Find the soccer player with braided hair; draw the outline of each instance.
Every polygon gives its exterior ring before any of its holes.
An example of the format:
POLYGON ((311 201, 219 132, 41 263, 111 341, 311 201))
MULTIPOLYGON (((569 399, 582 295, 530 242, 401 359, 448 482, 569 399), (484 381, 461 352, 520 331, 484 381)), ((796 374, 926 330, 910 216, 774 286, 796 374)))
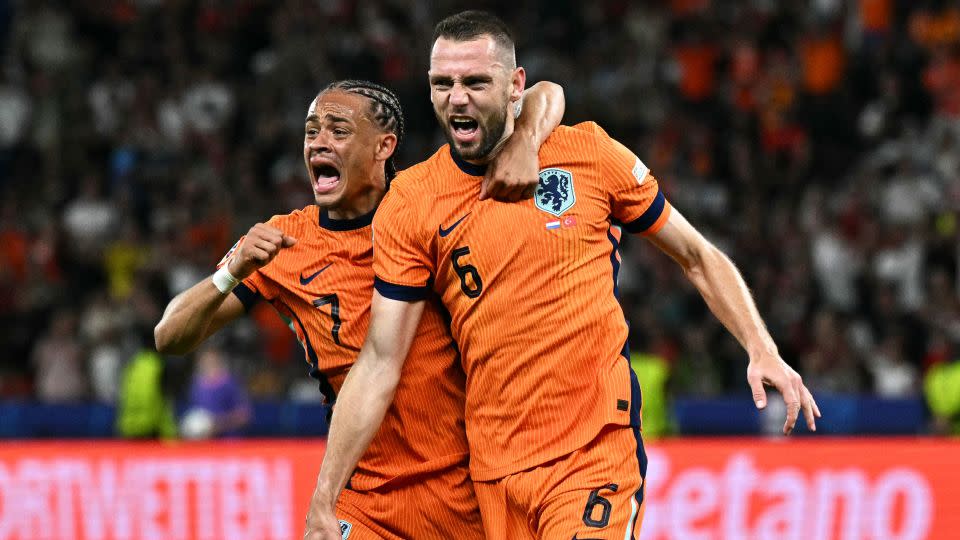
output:
MULTIPOLYGON (((364 96, 370 99, 371 108, 369 112, 372 118, 382 130, 394 133, 397 138, 396 147, 399 148, 403 140, 405 129, 405 121, 399 100, 395 94, 385 87, 368 81, 354 80, 340 80, 327 86, 323 91, 340 90, 364 96)), ((385 161, 385 176, 388 181, 396 176, 397 170, 394 153, 385 161)))
MULTIPOLYGON (((404 135, 404 117, 397 96, 385 87, 366 81, 347 80, 330 83, 309 105, 305 123, 303 157, 316 204, 254 225, 223 259, 214 274, 171 300, 154 332, 158 351, 183 355, 260 300, 267 301, 290 322, 302 344, 312 377, 318 379, 321 391, 332 404, 364 341, 371 312, 374 283, 371 222, 395 172, 394 155, 404 135)), ((403 381, 381 427, 354 472, 336 510, 343 539, 484 538, 479 509, 468 472, 468 447, 464 428, 465 378, 447 322, 436 302, 423 316, 413 338, 403 381)), ((524 95, 524 112, 516 123, 525 137, 515 137, 516 144, 505 147, 495 166, 500 168, 476 194, 514 200, 538 183, 537 149, 562 119, 564 95, 557 85, 541 82, 524 95)))

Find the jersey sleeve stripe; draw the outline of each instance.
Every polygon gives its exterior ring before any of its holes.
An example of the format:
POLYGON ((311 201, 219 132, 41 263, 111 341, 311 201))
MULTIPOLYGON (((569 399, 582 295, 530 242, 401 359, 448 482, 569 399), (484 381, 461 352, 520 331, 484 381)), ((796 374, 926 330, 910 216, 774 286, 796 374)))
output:
POLYGON ((646 232, 656 225, 662 226, 662 223, 657 223, 664 214, 667 203, 662 191, 658 191, 656 196, 649 206, 640 217, 624 225, 624 228, 631 233, 637 234, 646 232))
POLYGON ((243 305, 245 310, 248 312, 253 308, 262 297, 259 293, 241 281, 232 291, 235 296, 240 300, 243 305))
POLYGON ((647 235, 655 234, 662 229, 668 220, 672 211, 672 207, 668 201, 666 201, 662 212, 655 222, 642 234, 647 235))
POLYGON ((412 286, 393 284, 376 277, 374 285, 375 289, 384 297, 395 300, 408 302, 412 302, 426 299, 431 291, 430 285, 418 286, 412 286))

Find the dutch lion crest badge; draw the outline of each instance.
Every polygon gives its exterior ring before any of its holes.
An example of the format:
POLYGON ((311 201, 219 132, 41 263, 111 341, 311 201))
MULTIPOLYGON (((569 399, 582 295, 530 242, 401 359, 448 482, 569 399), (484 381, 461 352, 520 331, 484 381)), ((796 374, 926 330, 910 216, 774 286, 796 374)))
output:
POLYGON ((534 197, 536 206, 543 211, 559 216, 575 204, 576 200, 573 182, 573 176, 571 172, 557 168, 547 168, 539 172, 539 184, 534 197))

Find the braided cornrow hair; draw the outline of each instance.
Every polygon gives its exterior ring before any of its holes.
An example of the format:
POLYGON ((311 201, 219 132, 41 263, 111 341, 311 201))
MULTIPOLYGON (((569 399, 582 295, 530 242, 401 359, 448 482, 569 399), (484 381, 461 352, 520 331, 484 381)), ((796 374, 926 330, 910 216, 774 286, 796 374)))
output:
POLYGON ((387 184, 396 176, 397 172, 395 157, 403 139, 405 127, 405 121, 399 99, 393 91, 375 83, 363 80, 341 80, 329 84, 321 93, 331 90, 341 90, 363 96, 369 99, 371 103, 371 111, 373 118, 383 130, 394 133, 397 138, 397 144, 393 154, 387 160, 385 166, 385 173, 387 184))

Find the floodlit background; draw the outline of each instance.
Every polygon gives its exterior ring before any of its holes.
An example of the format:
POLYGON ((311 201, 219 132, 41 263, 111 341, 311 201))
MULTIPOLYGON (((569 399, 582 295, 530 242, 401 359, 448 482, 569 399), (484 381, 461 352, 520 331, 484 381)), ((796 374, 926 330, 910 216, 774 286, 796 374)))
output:
POLYGON ((957 216, 960 209, 960 6, 949 0, 412 1, 286 0, 0 0, 0 438, 0 510, 0 538, 271 538, 296 536, 307 496, 299 483, 319 466, 326 414, 294 336, 268 305, 233 325, 196 356, 163 358, 152 350, 152 330, 169 298, 212 273, 216 263, 251 224, 311 203, 301 155, 303 116, 316 91, 337 78, 364 78, 390 86, 401 96, 409 127, 400 162, 410 166, 442 144, 428 100, 426 69, 433 23, 453 11, 479 7, 495 11, 515 29, 519 62, 530 79, 562 83, 567 102, 566 124, 593 119, 644 159, 675 206, 737 262, 785 359, 798 369, 825 413, 816 436, 804 433, 784 444, 745 438, 777 433, 784 411, 755 412, 745 380, 746 355, 716 321, 674 263, 637 237, 624 242, 620 289, 631 327, 632 362, 644 390, 644 426, 651 458, 646 538, 943 538, 958 525, 957 442, 940 436, 960 433, 960 288, 957 216), (209 418, 184 414, 201 400, 207 378, 225 369, 232 375, 226 394, 236 410, 227 443, 135 444, 146 461, 125 461, 132 448, 104 438, 201 438, 209 418), (199 490, 212 476, 163 476, 163 468, 230 458, 263 463, 263 476, 246 476, 220 461, 216 518, 204 521, 199 490), (269 510, 255 498, 260 485, 281 486, 288 472, 290 508, 269 510), (137 395, 155 414, 122 423, 115 407, 121 393, 137 395), (112 507, 109 498, 133 485, 146 485, 150 504, 112 507))

